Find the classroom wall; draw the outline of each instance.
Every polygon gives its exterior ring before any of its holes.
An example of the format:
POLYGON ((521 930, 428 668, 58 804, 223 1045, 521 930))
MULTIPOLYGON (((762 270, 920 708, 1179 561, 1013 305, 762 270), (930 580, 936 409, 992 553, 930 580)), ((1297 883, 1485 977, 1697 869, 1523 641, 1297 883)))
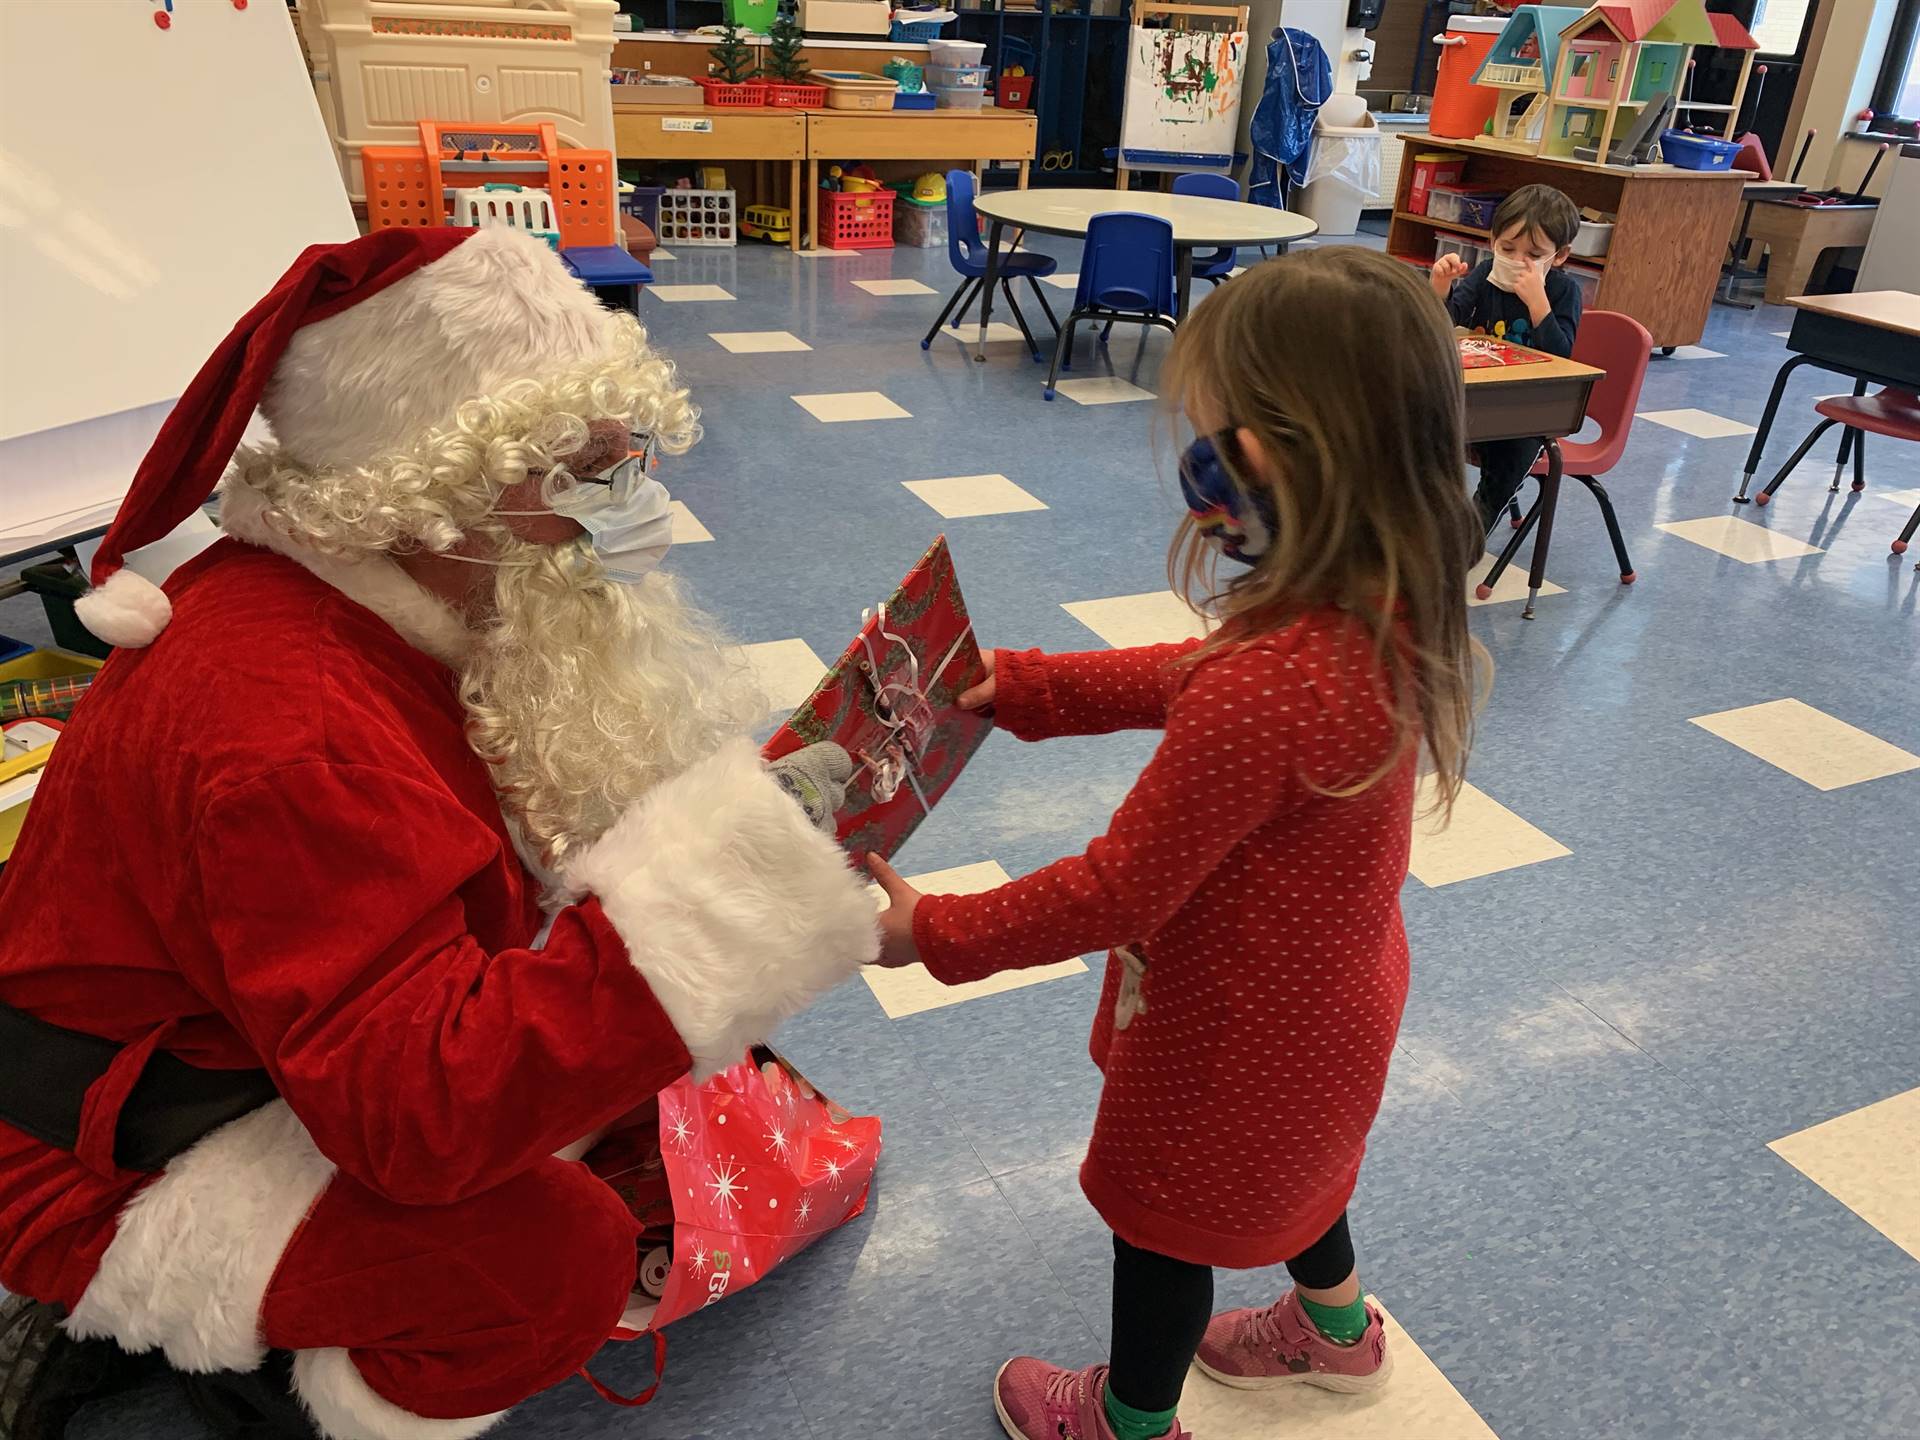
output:
MULTIPOLYGON (((1781 172, 1790 167, 1808 129, 1817 131, 1802 173, 1802 181, 1819 187, 1857 183, 1870 162, 1875 146, 1841 137, 1854 128, 1853 117, 1868 104, 1878 75, 1896 5, 1887 0, 1822 0, 1809 40, 1808 57, 1788 120, 1787 140, 1780 157, 1781 172)), ((1880 192, 1888 169, 1884 165, 1872 189, 1880 192)))

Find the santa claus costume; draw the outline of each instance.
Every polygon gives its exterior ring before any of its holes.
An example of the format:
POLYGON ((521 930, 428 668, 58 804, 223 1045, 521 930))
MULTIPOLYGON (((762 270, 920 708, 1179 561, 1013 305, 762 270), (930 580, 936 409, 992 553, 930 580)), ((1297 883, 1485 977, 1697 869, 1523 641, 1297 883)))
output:
POLYGON ((62 1310, 68 1337, 105 1337, 189 1372, 251 1372, 273 1351, 291 1353, 291 1387, 321 1434, 341 1440, 460 1440, 581 1365, 612 1331, 633 1283, 635 1223, 605 1184, 555 1154, 687 1073, 713 1072, 875 954, 874 907, 838 852, 742 739, 721 649, 664 577, 614 585, 581 538, 545 544, 503 520, 608 429, 644 431, 669 454, 697 439, 695 411, 634 320, 602 310, 540 243, 506 232, 392 231, 308 251, 223 344, 177 405, 100 550, 83 618, 117 649, 59 742, 0 890, 0 1016, 48 1065, 8 1057, 0 1105, 0 1284, 62 1310), (156 588, 120 563, 191 513, 226 467, 257 401, 277 443, 241 452, 223 493, 225 538, 156 588), (465 603, 421 575, 479 576, 465 603))

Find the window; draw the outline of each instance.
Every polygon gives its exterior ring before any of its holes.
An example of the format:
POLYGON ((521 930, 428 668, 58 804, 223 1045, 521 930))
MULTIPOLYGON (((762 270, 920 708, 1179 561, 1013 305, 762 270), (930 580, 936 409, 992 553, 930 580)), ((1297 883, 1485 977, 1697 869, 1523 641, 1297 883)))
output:
POLYGON ((1814 8, 1812 0, 1763 0, 1749 29, 1758 43, 1758 58, 1794 58, 1803 54, 1803 42, 1810 13, 1814 8))
POLYGON ((1887 49, 1870 104, 1877 116, 1892 116, 1909 122, 1920 118, 1920 42, 1920 0, 1897 0, 1894 19, 1888 35, 1887 49))

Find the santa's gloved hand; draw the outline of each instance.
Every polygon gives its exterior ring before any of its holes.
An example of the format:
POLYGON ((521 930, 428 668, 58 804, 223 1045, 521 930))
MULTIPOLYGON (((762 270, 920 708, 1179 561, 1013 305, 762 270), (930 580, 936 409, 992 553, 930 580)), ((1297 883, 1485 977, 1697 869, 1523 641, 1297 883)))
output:
POLYGON ((847 786, 855 769, 851 757, 843 747, 834 742, 819 742, 771 763, 769 769, 774 781, 797 802, 815 827, 828 834, 835 833, 835 815, 846 804, 847 786))

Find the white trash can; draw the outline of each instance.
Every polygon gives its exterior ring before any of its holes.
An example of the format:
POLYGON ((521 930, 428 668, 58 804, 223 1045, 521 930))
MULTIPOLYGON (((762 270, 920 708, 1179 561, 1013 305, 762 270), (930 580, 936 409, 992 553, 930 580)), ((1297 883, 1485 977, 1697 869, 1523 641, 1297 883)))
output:
POLYGON ((1348 236, 1357 233, 1362 209, 1379 192, 1382 134, 1363 100, 1354 95, 1334 95, 1325 102, 1316 121, 1314 145, 1305 182, 1294 189, 1289 207, 1315 223, 1324 236, 1348 236))

